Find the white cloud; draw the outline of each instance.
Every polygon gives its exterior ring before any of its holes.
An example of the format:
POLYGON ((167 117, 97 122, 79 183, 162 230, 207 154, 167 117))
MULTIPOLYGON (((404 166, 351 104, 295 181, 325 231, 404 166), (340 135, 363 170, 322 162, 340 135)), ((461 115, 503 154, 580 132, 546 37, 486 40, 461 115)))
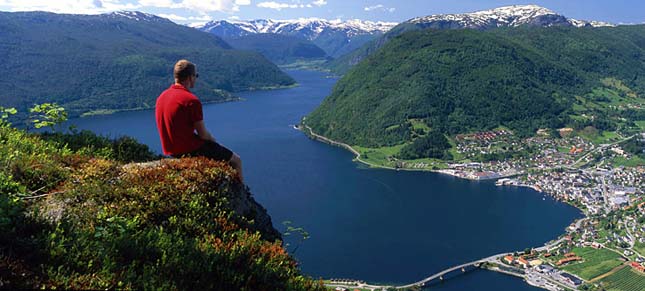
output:
POLYGON ((186 21, 189 19, 186 17, 181 16, 174 14, 159 14, 158 16, 169 19, 175 22, 181 22, 186 21))
POLYGON ((239 6, 244 6, 251 5, 251 0, 138 0, 139 4, 147 7, 181 9, 181 8, 195 11, 202 14, 206 13, 219 11, 222 12, 234 12, 239 11, 239 6))
POLYGON ((60 13, 91 14, 96 14, 120 10, 134 10, 140 8, 140 5, 131 3, 125 3, 119 0, 64 0, 50 1, 28 0, 0 0, 0 6, 8 7, 10 11, 46 11, 60 13))
POLYGON ((299 4, 294 4, 280 3, 272 1, 270 2, 262 2, 257 4, 257 7, 263 8, 267 8, 271 9, 280 10, 287 8, 298 8, 299 4))
POLYGON ((139 0, 138 3, 142 6, 146 7, 165 8, 170 8, 174 9, 178 8, 182 8, 182 3, 178 3, 172 0, 139 0))
POLYGON ((192 10, 202 14, 216 11, 227 12, 232 12, 239 11, 240 6, 251 5, 251 0, 59 0, 53 1, 31 0, 0 0, 0 7, 6 7, 11 11, 46 11, 60 13, 91 14, 96 14, 121 10, 136 10, 143 7, 152 8, 175 9, 183 9, 192 10))
POLYGON ((235 12, 239 11, 239 6, 245 6, 251 4, 251 0, 183 0, 182 4, 184 8, 200 12, 200 13, 221 11, 222 12, 235 12))
POLYGON ((302 0, 292 0, 292 3, 277 2, 273 1, 261 2, 255 6, 262 8, 274 9, 279 11, 283 9, 309 8, 313 8, 314 6, 319 7, 323 6, 327 4, 327 0, 314 0, 313 2, 305 4, 300 1, 302 0))
POLYGON ((188 20, 193 21, 211 21, 214 19, 210 16, 205 14, 198 16, 192 16, 188 17, 188 20))
POLYGON ((392 13, 396 11, 396 8, 392 7, 387 7, 381 4, 377 4, 379 5, 369 6, 364 8, 364 11, 370 12, 371 11, 383 11, 392 13))

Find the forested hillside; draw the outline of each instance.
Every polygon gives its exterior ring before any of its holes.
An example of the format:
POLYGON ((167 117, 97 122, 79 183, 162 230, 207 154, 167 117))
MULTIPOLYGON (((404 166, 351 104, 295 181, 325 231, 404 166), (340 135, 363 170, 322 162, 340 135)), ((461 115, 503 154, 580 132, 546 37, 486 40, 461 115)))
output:
POLYGON ((56 102, 65 107, 74 115, 99 110, 151 108, 158 94, 172 83, 172 66, 178 59, 187 58, 196 63, 200 74, 200 82, 194 91, 205 101, 223 101, 231 98, 230 92, 257 88, 290 85, 295 82, 262 56, 256 53, 232 50, 230 46, 216 36, 172 23, 168 20, 147 14, 135 12, 123 12, 99 15, 67 15, 39 12, 0 13, 0 65, 4 70, 4 77, 0 81, 0 85, 4 88, 0 94, 0 106, 15 107, 25 109, 36 103, 56 102))
POLYGON ((574 27, 589 27, 612 26, 602 22, 571 19, 546 8, 535 5, 512 5, 488 10, 458 14, 442 14, 417 17, 399 24, 380 37, 365 44, 360 47, 325 64, 326 68, 337 74, 344 74, 353 66, 357 64, 362 60, 375 52, 391 39, 406 32, 429 29, 443 30, 458 29, 491 30, 499 28, 527 26, 532 27, 551 27, 555 26, 574 27))
POLYGON ((642 107, 623 104, 645 104, 642 97, 645 92, 645 32, 644 26, 624 26, 613 28, 586 28, 564 27, 539 28, 523 27, 487 31, 465 30, 432 30, 409 32, 394 38, 376 53, 359 64, 340 80, 329 97, 307 118, 306 123, 319 133, 350 144, 373 147, 401 144, 412 140, 413 132, 412 119, 422 120, 429 129, 448 135, 492 129, 501 126, 506 126, 522 136, 532 135, 540 128, 557 128, 568 125, 578 128, 593 126, 602 130, 633 126, 635 121, 644 119, 642 107))

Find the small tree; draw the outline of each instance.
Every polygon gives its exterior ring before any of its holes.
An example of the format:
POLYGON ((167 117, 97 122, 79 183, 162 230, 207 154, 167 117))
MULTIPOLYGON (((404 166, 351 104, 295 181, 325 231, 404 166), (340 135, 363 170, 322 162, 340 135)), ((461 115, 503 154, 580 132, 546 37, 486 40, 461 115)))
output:
POLYGON ((68 115, 64 108, 55 103, 42 103, 44 104, 36 105, 30 109, 32 123, 34 124, 35 128, 39 129, 45 127, 50 127, 55 133, 56 129, 56 126, 61 124, 67 120, 68 115))
MULTIPOLYGON (((310 238, 310 234, 301 227, 295 227, 291 225, 293 223, 290 221, 284 221, 283 224, 287 228, 285 233, 284 231, 283 235, 285 236, 289 236, 295 233, 300 237, 299 241, 296 244, 291 254, 294 255, 304 241, 310 238)), ((287 243, 284 248, 291 246, 287 243)))

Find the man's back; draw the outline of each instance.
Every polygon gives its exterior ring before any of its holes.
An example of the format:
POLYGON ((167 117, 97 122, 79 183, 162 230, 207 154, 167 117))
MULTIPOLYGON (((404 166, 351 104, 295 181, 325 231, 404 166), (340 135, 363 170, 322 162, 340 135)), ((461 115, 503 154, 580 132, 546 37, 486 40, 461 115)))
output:
POLYGON ((195 133, 194 123, 203 120, 202 105, 198 98, 182 85, 174 84, 159 96, 156 103, 156 113, 155 111, 157 125, 161 139, 164 154, 169 155, 180 155, 194 151, 201 147, 204 143, 195 133))

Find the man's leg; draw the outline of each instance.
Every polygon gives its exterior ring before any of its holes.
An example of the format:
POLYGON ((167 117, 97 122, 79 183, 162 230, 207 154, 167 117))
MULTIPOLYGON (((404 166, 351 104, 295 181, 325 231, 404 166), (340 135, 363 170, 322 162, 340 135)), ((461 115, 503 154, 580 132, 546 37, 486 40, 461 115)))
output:
POLYGON ((191 156, 204 156, 214 160, 223 161, 227 161, 238 173, 241 182, 244 182, 243 178, 242 169, 242 162, 240 157, 236 154, 225 147, 215 142, 209 141, 205 141, 204 145, 196 151, 189 154, 191 156))
POLYGON ((241 158, 236 154, 234 152, 229 161, 229 162, 233 168, 237 171, 240 179, 243 184, 244 182, 242 168, 242 163, 241 158))

